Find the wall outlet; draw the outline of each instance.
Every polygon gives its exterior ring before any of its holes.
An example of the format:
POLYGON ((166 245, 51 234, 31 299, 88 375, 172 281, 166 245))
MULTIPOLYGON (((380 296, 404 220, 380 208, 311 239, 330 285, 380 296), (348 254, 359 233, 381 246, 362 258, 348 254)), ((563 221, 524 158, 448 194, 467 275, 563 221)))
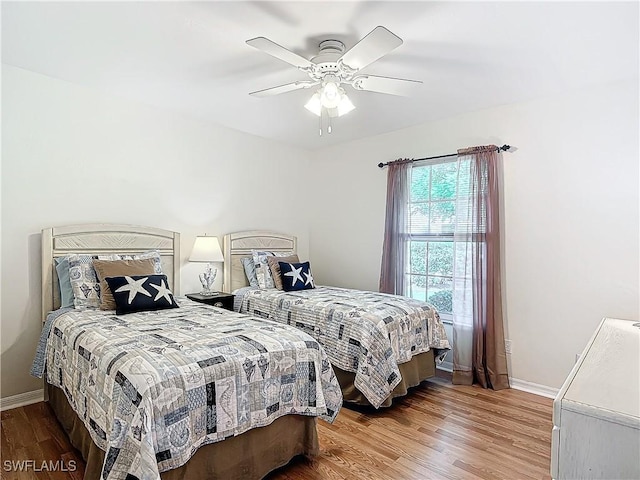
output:
POLYGON ((505 353, 507 354, 511 354, 512 352, 512 343, 510 339, 505 339, 505 353))

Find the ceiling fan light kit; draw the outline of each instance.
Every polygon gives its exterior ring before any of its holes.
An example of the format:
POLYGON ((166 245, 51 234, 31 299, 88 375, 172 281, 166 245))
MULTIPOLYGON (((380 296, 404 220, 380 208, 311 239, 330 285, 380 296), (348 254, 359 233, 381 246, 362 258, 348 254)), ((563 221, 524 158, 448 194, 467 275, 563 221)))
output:
POLYGON ((344 89, 340 86, 340 82, 335 77, 329 76, 323 83, 322 87, 318 89, 305 105, 306 109, 320 117, 324 108, 327 112, 330 117, 338 117, 346 114, 353 110, 355 107, 347 95, 344 89))
POLYGON ((406 95, 412 85, 423 83, 420 81, 369 75, 358 75, 359 71, 401 45, 404 41, 384 27, 378 26, 368 34, 349 50, 345 52, 345 45, 337 40, 330 39, 319 42, 319 54, 309 60, 287 49, 264 37, 259 37, 248 40, 247 44, 298 68, 309 76, 311 80, 299 81, 249 93, 258 97, 272 96, 296 90, 320 86, 305 105, 306 109, 320 117, 320 135, 322 135, 322 119, 324 115, 329 118, 328 133, 332 131, 331 118, 343 116, 355 108, 342 85, 350 86, 355 90, 397 95, 406 95))
POLYGON ((323 84, 321 91, 321 101, 322 105, 326 108, 335 108, 339 105, 341 98, 344 94, 344 89, 340 88, 338 83, 330 80, 326 80, 323 84))

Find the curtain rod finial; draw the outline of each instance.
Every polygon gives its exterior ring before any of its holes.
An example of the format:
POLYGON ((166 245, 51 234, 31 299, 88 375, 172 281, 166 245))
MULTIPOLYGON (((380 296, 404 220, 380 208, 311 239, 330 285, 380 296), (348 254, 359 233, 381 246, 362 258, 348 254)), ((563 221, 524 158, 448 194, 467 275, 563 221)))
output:
POLYGON ((378 167, 381 168, 383 168, 384 167, 384 163, 380 162, 379 164, 378 162, 378 167))
POLYGON ((506 151, 510 149, 511 147, 512 146, 506 144, 504 145, 500 147, 499 146, 499 151, 506 151))

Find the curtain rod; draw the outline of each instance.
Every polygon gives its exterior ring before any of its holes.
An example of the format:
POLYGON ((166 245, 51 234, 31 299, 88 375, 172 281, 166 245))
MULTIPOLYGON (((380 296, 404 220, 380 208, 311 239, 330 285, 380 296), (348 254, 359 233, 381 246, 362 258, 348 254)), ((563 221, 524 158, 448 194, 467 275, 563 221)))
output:
MULTIPOLYGON (((411 163, 419 161, 435 159, 451 157, 459 155, 456 153, 449 154, 429 157, 416 159, 411 159, 410 162, 411 163)), ((511 146, 506 144, 500 147, 497 147, 496 151, 500 152, 510 150, 511 146)), ((379 163, 377 167, 382 168, 388 165, 393 162, 387 162, 385 163, 379 163)))

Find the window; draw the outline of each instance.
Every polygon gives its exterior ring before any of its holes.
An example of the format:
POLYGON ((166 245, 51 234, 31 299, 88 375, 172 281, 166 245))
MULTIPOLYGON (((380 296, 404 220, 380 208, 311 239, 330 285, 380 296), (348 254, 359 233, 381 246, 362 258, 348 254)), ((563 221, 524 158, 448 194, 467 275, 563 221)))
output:
MULTIPOLYGON (((468 198, 463 191, 469 183, 460 178, 457 158, 439 163, 414 164, 410 174, 408 259, 405 273, 408 277, 406 284, 407 296, 432 303, 438 310, 443 319, 451 319, 453 308, 453 294, 455 281, 465 275, 465 268, 456 268, 455 257, 463 258, 464 251, 455 256, 455 250, 465 246, 454 243, 454 234, 456 223, 456 207, 460 196, 468 198)), ((461 167, 461 173, 469 170, 461 167)))

